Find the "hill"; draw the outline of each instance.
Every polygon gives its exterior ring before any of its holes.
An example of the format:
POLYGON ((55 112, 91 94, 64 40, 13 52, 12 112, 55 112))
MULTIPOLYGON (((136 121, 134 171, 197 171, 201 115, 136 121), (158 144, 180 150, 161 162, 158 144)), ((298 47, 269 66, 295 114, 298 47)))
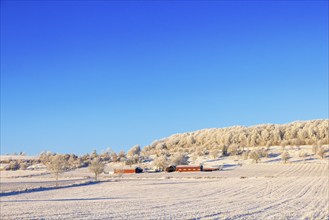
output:
POLYGON ((298 121, 286 124, 263 124, 249 127, 241 126, 236 126, 224 128, 217 128, 205 129, 173 135, 169 137, 154 141, 153 143, 143 148, 142 152, 144 155, 161 154, 171 154, 176 152, 189 153, 197 153, 198 155, 207 154, 213 151, 221 150, 226 152, 235 151, 239 149, 259 147, 280 146, 284 147, 286 146, 315 145, 319 146, 329 144, 329 119, 319 119, 321 120, 298 121))

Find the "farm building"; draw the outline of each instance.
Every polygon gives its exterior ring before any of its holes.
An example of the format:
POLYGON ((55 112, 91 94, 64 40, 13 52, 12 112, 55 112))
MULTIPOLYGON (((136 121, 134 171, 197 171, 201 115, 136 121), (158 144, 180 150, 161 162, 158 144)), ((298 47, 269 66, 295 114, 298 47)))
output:
POLYGON ((179 172, 192 172, 203 171, 203 166, 201 165, 180 165, 176 166, 176 171, 179 172))
POLYGON ((174 166, 170 166, 166 168, 165 171, 168 172, 172 172, 176 171, 176 167, 174 166))
POLYGON ((127 174, 138 173, 142 173, 143 171, 143 169, 139 167, 135 167, 137 168, 126 168, 114 169, 114 174, 127 174))
POLYGON ((204 167, 203 170, 205 172, 219 171, 220 169, 218 166, 217 168, 211 167, 204 167))

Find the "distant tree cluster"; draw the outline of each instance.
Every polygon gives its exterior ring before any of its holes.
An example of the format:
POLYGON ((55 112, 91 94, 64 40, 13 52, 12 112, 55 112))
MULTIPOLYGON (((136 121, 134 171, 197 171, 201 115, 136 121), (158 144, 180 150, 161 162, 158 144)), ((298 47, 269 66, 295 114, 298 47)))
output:
POLYGON ((146 156, 151 155, 155 155, 159 156, 166 155, 172 155, 176 153, 181 153, 196 154, 200 156, 205 155, 209 155, 215 158, 221 152, 222 156, 231 155, 239 155, 246 151, 246 148, 250 148, 276 146, 289 146, 312 145, 319 146, 329 144, 329 120, 313 120, 309 121, 299 121, 283 125, 269 124, 260 125, 249 127, 237 126, 225 128, 204 129, 198 131, 172 135, 170 137, 155 141, 151 144, 143 148, 141 154, 146 156))
POLYGON ((73 154, 59 154, 48 152, 41 153, 39 158, 42 163, 46 166, 48 171, 55 175, 56 181, 56 186, 58 186, 58 179, 60 174, 66 171, 77 168, 87 166, 89 167, 90 172, 94 173, 96 182, 99 174, 101 174, 104 170, 105 165, 105 161, 109 161, 111 157, 107 158, 108 154, 98 155, 95 150, 93 153, 85 155, 79 157, 73 154))
POLYGON ((165 170, 166 167, 170 166, 185 165, 189 164, 189 157, 187 154, 181 153, 177 152, 179 153, 176 153, 171 156, 167 154, 159 155, 161 156, 156 157, 153 163, 154 166, 160 170, 165 170))
POLYGON ((35 165, 40 163, 40 160, 38 159, 2 159, 0 162, 2 164, 7 164, 7 166, 1 167, 0 171, 3 170, 10 171, 21 170, 25 170, 30 166, 35 165))

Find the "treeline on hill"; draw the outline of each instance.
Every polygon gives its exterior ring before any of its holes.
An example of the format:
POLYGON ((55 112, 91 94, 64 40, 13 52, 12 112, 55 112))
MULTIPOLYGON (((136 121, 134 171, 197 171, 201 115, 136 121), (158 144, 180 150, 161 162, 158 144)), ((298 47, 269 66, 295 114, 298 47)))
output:
POLYGON ((212 151, 222 151, 224 155, 228 155, 231 151, 243 150, 246 148, 265 147, 274 146, 286 146, 315 145, 319 146, 329 144, 329 120, 311 120, 309 121, 298 121, 283 125, 271 124, 267 124, 248 127, 238 126, 223 128, 206 129, 174 135, 160 140, 154 141, 151 145, 144 147, 143 152, 144 155, 161 154, 172 154, 176 152, 189 153, 187 154, 197 153, 199 156, 210 153, 212 151))
MULTIPOLYGON (((133 146, 127 153, 123 151, 116 153, 110 150, 99 154, 95 151, 92 153, 79 156, 72 154, 62 154, 59 159, 58 154, 50 152, 42 152, 37 160, 20 160, 0 161, 2 163, 8 164, 3 170, 27 169, 40 163, 44 164, 47 168, 51 167, 55 161, 60 161, 66 166, 61 170, 66 170, 89 166, 96 160, 102 163, 117 162, 121 162, 126 165, 130 165, 148 161, 153 161, 153 165, 158 168, 163 169, 169 165, 188 164, 189 156, 192 156, 191 161, 194 162, 198 156, 208 155, 214 158, 221 156, 238 155, 245 159, 253 159, 256 163, 262 157, 267 157, 269 153, 269 146, 281 146, 284 151, 285 146, 296 146, 297 148, 301 145, 313 145, 312 154, 318 154, 322 159, 326 151, 320 146, 329 144, 329 120, 313 120, 309 121, 300 121, 282 125, 268 124, 249 127, 237 126, 225 128, 204 129, 193 132, 172 135, 170 137, 155 141, 152 144, 141 149, 139 145, 133 146)), ((300 150, 300 156, 305 158, 309 154, 300 150)), ((289 158, 287 152, 283 152, 283 158, 289 158)))

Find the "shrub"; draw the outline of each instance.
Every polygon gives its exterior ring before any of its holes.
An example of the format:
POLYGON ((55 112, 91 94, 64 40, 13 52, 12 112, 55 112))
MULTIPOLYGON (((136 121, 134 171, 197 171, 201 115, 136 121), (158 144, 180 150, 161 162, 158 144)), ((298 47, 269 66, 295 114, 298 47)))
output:
POLYGON ((259 153, 261 157, 269 157, 269 154, 267 149, 261 148, 263 149, 258 150, 259 153))
POLYGON ((283 151, 285 152, 282 152, 281 157, 285 164, 287 162, 290 157, 289 153, 287 151, 283 151))
POLYGON ((242 156, 243 160, 247 160, 249 158, 249 154, 250 152, 248 149, 247 151, 243 151, 242 156))
POLYGON ((24 161, 21 161, 19 164, 20 169, 22 170, 26 170, 27 166, 28 168, 28 163, 24 161))
POLYGON ((125 157, 126 159, 126 154, 123 150, 119 152, 118 157, 118 161, 124 161, 125 157))
MULTIPOLYGON (((133 162, 136 163, 140 162, 140 156, 137 154, 135 154, 132 158, 133 162)), ((141 156, 141 158, 142 158, 142 157, 141 156)))
POLYGON ((124 162, 126 166, 127 165, 130 166, 134 164, 134 162, 131 158, 127 158, 127 160, 126 158, 124 162))
POLYGON ((118 156, 115 152, 111 154, 111 158, 113 162, 117 162, 118 160, 118 156))
POLYGON ((111 162, 109 161, 111 161, 111 157, 110 152, 104 152, 104 153, 100 155, 100 157, 102 160, 103 161, 111 162))
POLYGON ((228 151, 229 155, 234 156, 239 155, 240 154, 240 150, 238 146, 234 145, 232 147, 231 145, 228 149, 228 151))
POLYGON ((39 159, 41 162, 42 163, 46 165, 46 164, 50 162, 52 156, 56 155, 55 154, 49 151, 45 152, 42 152, 39 157, 39 159))
POLYGON ((89 154, 84 154, 86 155, 81 155, 83 156, 79 157, 80 161, 79 161, 82 167, 83 166, 84 167, 89 165, 90 161, 90 157, 89 154))
POLYGON ((325 153, 325 149, 322 147, 320 147, 317 151, 317 155, 321 157, 323 159, 324 159, 325 153))
POLYGON ((282 141, 280 144, 282 151, 285 151, 285 149, 287 145, 287 141, 282 141))
POLYGON ((249 154, 249 158, 251 159, 256 163, 258 163, 261 159, 261 155, 259 151, 255 150, 253 152, 252 150, 249 154))
POLYGON ((203 150, 200 148, 199 147, 196 151, 196 154, 199 156, 203 156, 204 154, 203 150))
POLYGON ((299 157, 304 159, 302 160, 306 160, 305 159, 308 155, 306 152, 302 150, 302 151, 299 152, 299 157))
POLYGON ((219 150, 217 149, 212 149, 210 152, 210 154, 214 160, 215 159, 218 158, 219 152, 219 150))
POLYGON ((19 169, 20 167, 19 163, 15 160, 14 160, 10 162, 9 165, 9 170, 10 170, 14 171, 19 169))

